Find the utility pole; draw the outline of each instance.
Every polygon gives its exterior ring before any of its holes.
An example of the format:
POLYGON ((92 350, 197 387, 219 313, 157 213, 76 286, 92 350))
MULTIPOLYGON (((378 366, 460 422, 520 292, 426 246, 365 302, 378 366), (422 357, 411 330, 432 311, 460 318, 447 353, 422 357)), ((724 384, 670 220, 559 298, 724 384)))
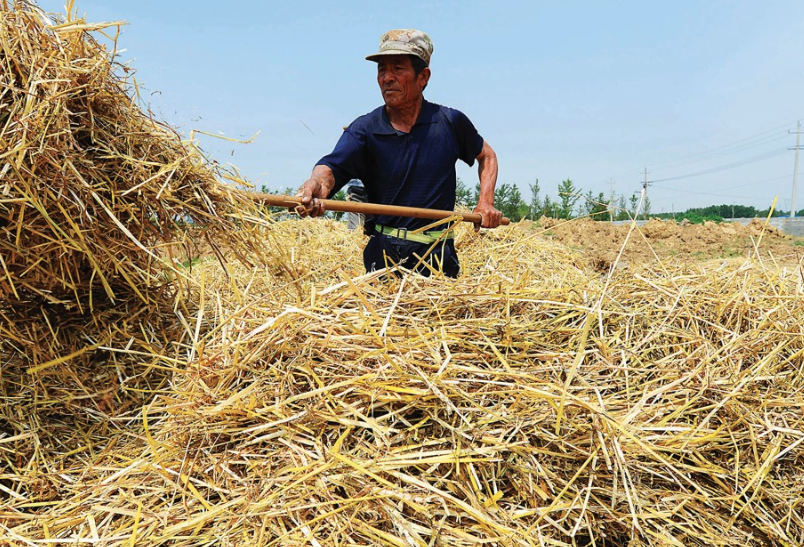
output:
POLYGON ((615 199, 614 192, 614 182, 612 178, 609 179, 610 191, 610 200, 609 204, 610 222, 614 222, 614 197, 615 199))
POLYGON ((648 173, 646 166, 643 171, 644 179, 642 184, 641 199, 640 199, 643 210, 643 214, 645 213, 644 209, 647 198, 647 187, 653 182, 648 180, 648 176, 649 172, 648 173))
MULTIPOLYGON (((796 197, 797 185, 798 163, 798 151, 801 150, 800 141, 801 134, 802 134, 800 121, 797 122, 796 139, 796 146, 791 150, 795 150, 794 168, 792 188, 790 217, 795 219, 796 213, 796 197)), ((792 131, 787 131, 792 134, 792 131)))

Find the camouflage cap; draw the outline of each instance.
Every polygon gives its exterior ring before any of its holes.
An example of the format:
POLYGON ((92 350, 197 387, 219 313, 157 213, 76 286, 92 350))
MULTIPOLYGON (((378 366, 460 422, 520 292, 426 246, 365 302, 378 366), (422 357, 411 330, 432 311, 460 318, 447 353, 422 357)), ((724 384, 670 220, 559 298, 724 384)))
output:
POLYGON ((413 29, 398 29, 389 31, 383 34, 380 39, 380 49, 378 53, 367 56, 366 59, 372 61, 378 61, 381 56, 390 55, 414 55, 420 58, 429 66, 431 57, 433 50, 433 45, 429 36, 425 33, 421 31, 413 29))

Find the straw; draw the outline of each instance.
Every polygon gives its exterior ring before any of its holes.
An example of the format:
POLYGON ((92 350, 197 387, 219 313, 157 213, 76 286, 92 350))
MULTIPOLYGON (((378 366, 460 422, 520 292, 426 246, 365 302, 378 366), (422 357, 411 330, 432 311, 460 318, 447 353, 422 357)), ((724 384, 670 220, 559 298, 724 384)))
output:
POLYGON ((147 433, 113 434, 94 456, 48 477, 59 495, 50 505, 32 506, 36 497, 17 485, 26 502, 12 498, 11 532, 32 541, 44 539, 43 521, 52 538, 93 538, 92 515, 101 544, 126 545, 134 535, 141 544, 202 545, 223 541, 265 545, 307 544, 404 545, 592 545, 797 545, 804 532, 801 399, 804 339, 801 272, 797 269, 769 270, 753 259, 708 265, 648 264, 602 276, 582 266, 578 255, 521 226, 475 236, 471 229, 457 231, 464 272, 460 279, 364 276, 358 271, 361 236, 332 221, 287 221, 264 226, 265 241, 279 240, 294 263, 275 269, 230 264, 228 278, 214 260, 198 263, 192 273, 205 290, 204 308, 186 319, 185 363, 161 360, 172 372, 168 385, 146 407, 119 417, 130 427, 147 422, 147 433), (286 272, 303 268, 308 272, 294 283, 286 272), (593 329, 586 319, 597 305, 593 329))
MULTIPOLYGON (((638 243, 650 245, 645 260, 606 268, 587 266, 589 255, 556 243, 546 229, 523 223, 478 234, 464 225, 454 230, 463 270, 459 279, 417 276, 402 268, 364 274, 360 254, 365 237, 332 220, 279 219, 235 201, 197 149, 137 109, 104 50, 85 33, 96 26, 72 18, 53 28, 32 4, 3 2, 0 109, 2 143, 0 351, 0 545, 291 545, 498 546, 801 545, 804 541, 804 325, 804 274, 800 264, 768 253, 769 231, 740 259, 701 262, 672 260, 637 226, 616 256, 626 257, 638 243)), ((580 232, 584 221, 563 225, 580 232)))

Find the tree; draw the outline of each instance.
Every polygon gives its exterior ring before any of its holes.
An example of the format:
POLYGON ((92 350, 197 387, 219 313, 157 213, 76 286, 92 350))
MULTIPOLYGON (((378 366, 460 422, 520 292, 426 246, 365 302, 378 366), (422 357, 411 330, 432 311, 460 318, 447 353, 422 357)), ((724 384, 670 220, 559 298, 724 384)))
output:
POLYGON ((629 215, 626 202, 626 199, 624 195, 620 195, 617 204, 617 212, 616 210, 615 220, 621 221, 625 220, 629 220, 629 215))
POLYGON ((630 218, 636 218, 637 213, 638 213, 637 209, 639 205, 639 197, 635 194, 630 195, 630 205, 629 214, 630 218))
MULTIPOLYGON (((346 201, 346 193, 342 188, 330 199, 341 201, 346 201)), ((344 212, 338 212, 328 211, 324 214, 329 217, 333 217, 337 220, 339 220, 344 216, 344 212)))
POLYGON ((467 207, 471 207, 471 205, 477 201, 477 197, 474 195, 472 190, 466 186, 460 178, 457 178, 456 191, 456 205, 467 207))
POLYGON ((585 217, 591 217, 596 207, 596 199, 593 194, 592 190, 588 190, 586 194, 583 195, 583 199, 579 207, 579 212, 580 216, 585 217))
POLYGON ((557 205, 551 199, 548 194, 544 198, 541 212, 540 217, 543 216, 550 218, 558 218, 557 205))
POLYGON ((590 190, 586 196, 586 201, 585 205, 586 211, 586 215, 594 220, 601 221, 607 221, 610 219, 609 210, 609 204, 603 192, 600 192, 597 197, 592 198, 592 191, 590 190))
MULTIPOLYGON (((508 218, 513 222, 519 221, 527 215, 528 211, 528 206, 524 201, 520 191, 515 183, 504 183, 496 186, 494 194, 494 204, 495 208, 502 212, 504 216, 508 218)), ((480 182, 475 185, 471 203, 476 204, 479 199, 480 193, 480 182)))
POLYGON ((539 195, 540 191, 539 181, 537 178, 534 183, 529 184, 529 188, 531 192, 531 200, 528 213, 528 218, 532 220, 538 220, 543 212, 542 205, 539 195))
POLYGON ((577 189, 574 185, 571 179, 566 179, 559 184, 558 188, 560 203, 559 212, 559 218, 566 219, 572 218, 572 213, 576 203, 580 197, 577 193, 577 189))
POLYGON ((524 201, 517 185, 513 183, 504 183, 495 188, 495 207, 502 212, 504 216, 508 218, 513 222, 519 221, 527 215, 529 207, 524 201))
POLYGON ((260 192, 275 195, 282 194, 286 195, 291 196, 295 195, 296 191, 290 186, 285 187, 283 190, 276 190, 268 187, 267 185, 263 184, 260 188, 260 192))

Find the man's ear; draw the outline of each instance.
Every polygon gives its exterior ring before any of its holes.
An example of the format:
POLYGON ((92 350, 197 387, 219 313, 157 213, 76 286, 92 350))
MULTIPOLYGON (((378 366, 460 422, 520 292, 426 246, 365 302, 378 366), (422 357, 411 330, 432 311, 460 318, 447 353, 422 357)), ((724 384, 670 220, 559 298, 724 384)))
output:
POLYGON ((426 87, 429 81, 431 75, 431 71, 429 67, 425 67, 419 75, 421 79, 422 77, 423 79, 423 83, 424 87, 426 87))

